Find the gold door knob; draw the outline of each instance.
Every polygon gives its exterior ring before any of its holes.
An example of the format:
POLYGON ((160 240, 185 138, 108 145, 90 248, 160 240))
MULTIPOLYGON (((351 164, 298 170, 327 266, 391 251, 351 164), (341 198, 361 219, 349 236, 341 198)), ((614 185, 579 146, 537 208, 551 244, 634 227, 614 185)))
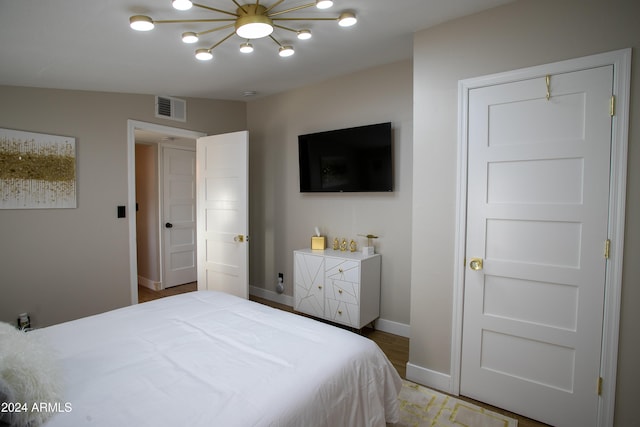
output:
POLYGON ((478 271, 483 269, 483 259, 479 258, 471 258, 469 265, 470 268, 475 271, 478 271))
POLYGON ((242 235, 237 235, 234 237, 234 241, 237 242, 244 242, 244 236, 242 235))

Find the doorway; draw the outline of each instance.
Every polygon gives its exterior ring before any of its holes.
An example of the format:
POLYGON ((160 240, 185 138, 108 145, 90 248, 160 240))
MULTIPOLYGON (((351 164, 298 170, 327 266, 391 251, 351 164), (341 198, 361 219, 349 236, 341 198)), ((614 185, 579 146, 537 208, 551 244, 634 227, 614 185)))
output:
POLYGON ((451 366, 453 391, 556 425, 613 425, 624 223, 630 53, 629 49, 460 82, 460 121, 456 249, 454 329, 451 366))
MULTIPOLYGON (((163 148, 177 149, 178 153, 185 151, 192 150, 195 158, 195 140, 207 134, 198 132, 149 123, 129 120, 128 125, 128 190, 129 220, 130 279, 131 293, 131 300, 134 305, 138 302, 138 283, 141 277, 138 273, 138 233, 136 219, 136 207, 138 202, 136 198, 136 147, 143 147, 143 151, 147 151, 147 155, 154 159, 158 170, 165 167, 161 162, 163 148)), ((147 218, 155 218, 154 224, 146 224, 146 232, 155 236, 157 242, 150 242, 150 246, 157 248, 157 256, 152 253, 149 259, 157 259, 157 264, 150 266, 152 271, 158 271, 157 275, 149 278, 144 284, 148 287, 162 287, 166 256, 161 249, 169 238, 162 235, 175 229, 165 227, 162 212, 164 208, 160 203, 160 197, 156 197, 157 205, 152 206, 147 218)), ((156 175, 155 185, 159 190, 162 186, 160 173, 151 172, 151 175, 156 175)), ((184 234, 184 230, 176 227, 175 231, 184 234)), ((180 156, 177 164, 185 164, 180 156)), ((184 259, 180 254, 176 259, 184 259)))

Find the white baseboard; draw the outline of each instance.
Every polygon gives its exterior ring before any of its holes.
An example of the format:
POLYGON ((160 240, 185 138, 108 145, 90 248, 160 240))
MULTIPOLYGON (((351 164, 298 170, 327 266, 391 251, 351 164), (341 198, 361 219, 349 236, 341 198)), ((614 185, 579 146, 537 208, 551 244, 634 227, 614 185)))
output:
POLYGON ((405 324, 380 318, 375 321, 375 328, 380 331, 400 336, 407 338, 410 338, 410 325, 405 324))
POLYGON ((249 292, 251 296, 252 295, 269 300, 275 302, 293 307, 294 303, 293 297, 288 295, 283 294, 279 294, 275 292, 258 287, 254 286, 250 286, 249 292))
MULTIPOLYGON (((408 338, 410 337, 410 326, 401 323, 379 318, 375 322, 375 328, 380 331, 408 338)), ((251 285, 249 290, 250 294, 261 298, 293 307, 294 303, 294 300, 292 296, 281 294, 251 285)))
POLYGON ((408 380, 421 384, 428 387, 449 393, 452 393, 451 375, 435 371, 416 365, 407 362, 406 369, 406 376, 408 380))
POLYGON ((157 282, 147 278, 138 275, 138 284, 147 288, 157 291, 162 289, 161 284, 161 282, 157 282))

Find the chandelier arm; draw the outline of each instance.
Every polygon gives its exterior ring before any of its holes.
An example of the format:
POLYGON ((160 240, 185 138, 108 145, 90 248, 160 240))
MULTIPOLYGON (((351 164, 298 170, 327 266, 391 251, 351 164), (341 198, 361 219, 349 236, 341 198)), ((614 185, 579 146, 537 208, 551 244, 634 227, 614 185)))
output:
POLYGON ((294 29, 279 25, 275 24, 274 23, 274 27, 285 30, 292 32, 293 32, 297 33, 299 30, 294 29))
POLYGON ((208 6, 195 3, 192 3, 194 7, 195 6, 204 9, 212 11, 237 17, 240 16, 235 13, 214 8, 208 6))
POLYGON ((235 31, 234 31, 209 48, 209 51, 211 51, 221 44, 227 40, 235 34, 235 31))
POLYGON ((200 32, 196 33, 198 35, 196 36, 201 36, 207 34, 217 31, 229 28, 234 26, 234 24, 232 23, 227 25, 200 32))
POLYGON ((299 10, 308 8, 316 5, 314 4, 316 3, 309 3, 311 4, 307 4, 294 7, 285 10, 279 11, 273 13, 268 15, 270 17, 276 16, 280 15, 299 10))
POLYGON ((271 6, 267 7, 264 13, 266 14, 274 8, 278 6, 280 4, 286 0, 279 0, 272 4, 271 6))
POLYGON ((239 4, 236 0, 232 0, 232 1, 237 7, 243 11, 243 12, 248 14, 248 12, 244 7, 244 6, 239 4))
POLYGON ((185 23, 192 23, 213 22, 228 22, 230 21, 235 22, 235 20, 233 19, 191 19, 189 20, 167 20, 153 21, 154 24, 162 24, 185 23))
POLYGON ((282 47, 284 46, 276 39, 271 35, 268 36, 279 46, 282 47))
POLYGON ((274 18, 271 20, 276 21, 336 21, 340 18, 323 18, 319 17, 305 18, 301 17, 297 18, 288 18, 285 17, 281 18, 274 18))

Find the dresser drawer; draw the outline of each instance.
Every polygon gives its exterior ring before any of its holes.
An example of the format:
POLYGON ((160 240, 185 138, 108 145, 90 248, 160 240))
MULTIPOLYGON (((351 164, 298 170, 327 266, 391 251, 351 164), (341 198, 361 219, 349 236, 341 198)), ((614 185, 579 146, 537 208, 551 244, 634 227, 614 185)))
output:
POLYGON ((325 309, 325 318, 331 321, 356 328, 360 328, 359 322, 360 314, 359 306, 331 299, 327 299, 325 309))
POLYGON ((328 279, 326 293, 326 297, 339 301, 356 305, 359 305, 360 297, 360 288, 359 283, 348 282, 334 279, 328 279))
POLYGON ((341 280, 342 281, 358 283, 360 282, 360 262, 336 258, 326 257, 326 277, 329 279, 341 280))

